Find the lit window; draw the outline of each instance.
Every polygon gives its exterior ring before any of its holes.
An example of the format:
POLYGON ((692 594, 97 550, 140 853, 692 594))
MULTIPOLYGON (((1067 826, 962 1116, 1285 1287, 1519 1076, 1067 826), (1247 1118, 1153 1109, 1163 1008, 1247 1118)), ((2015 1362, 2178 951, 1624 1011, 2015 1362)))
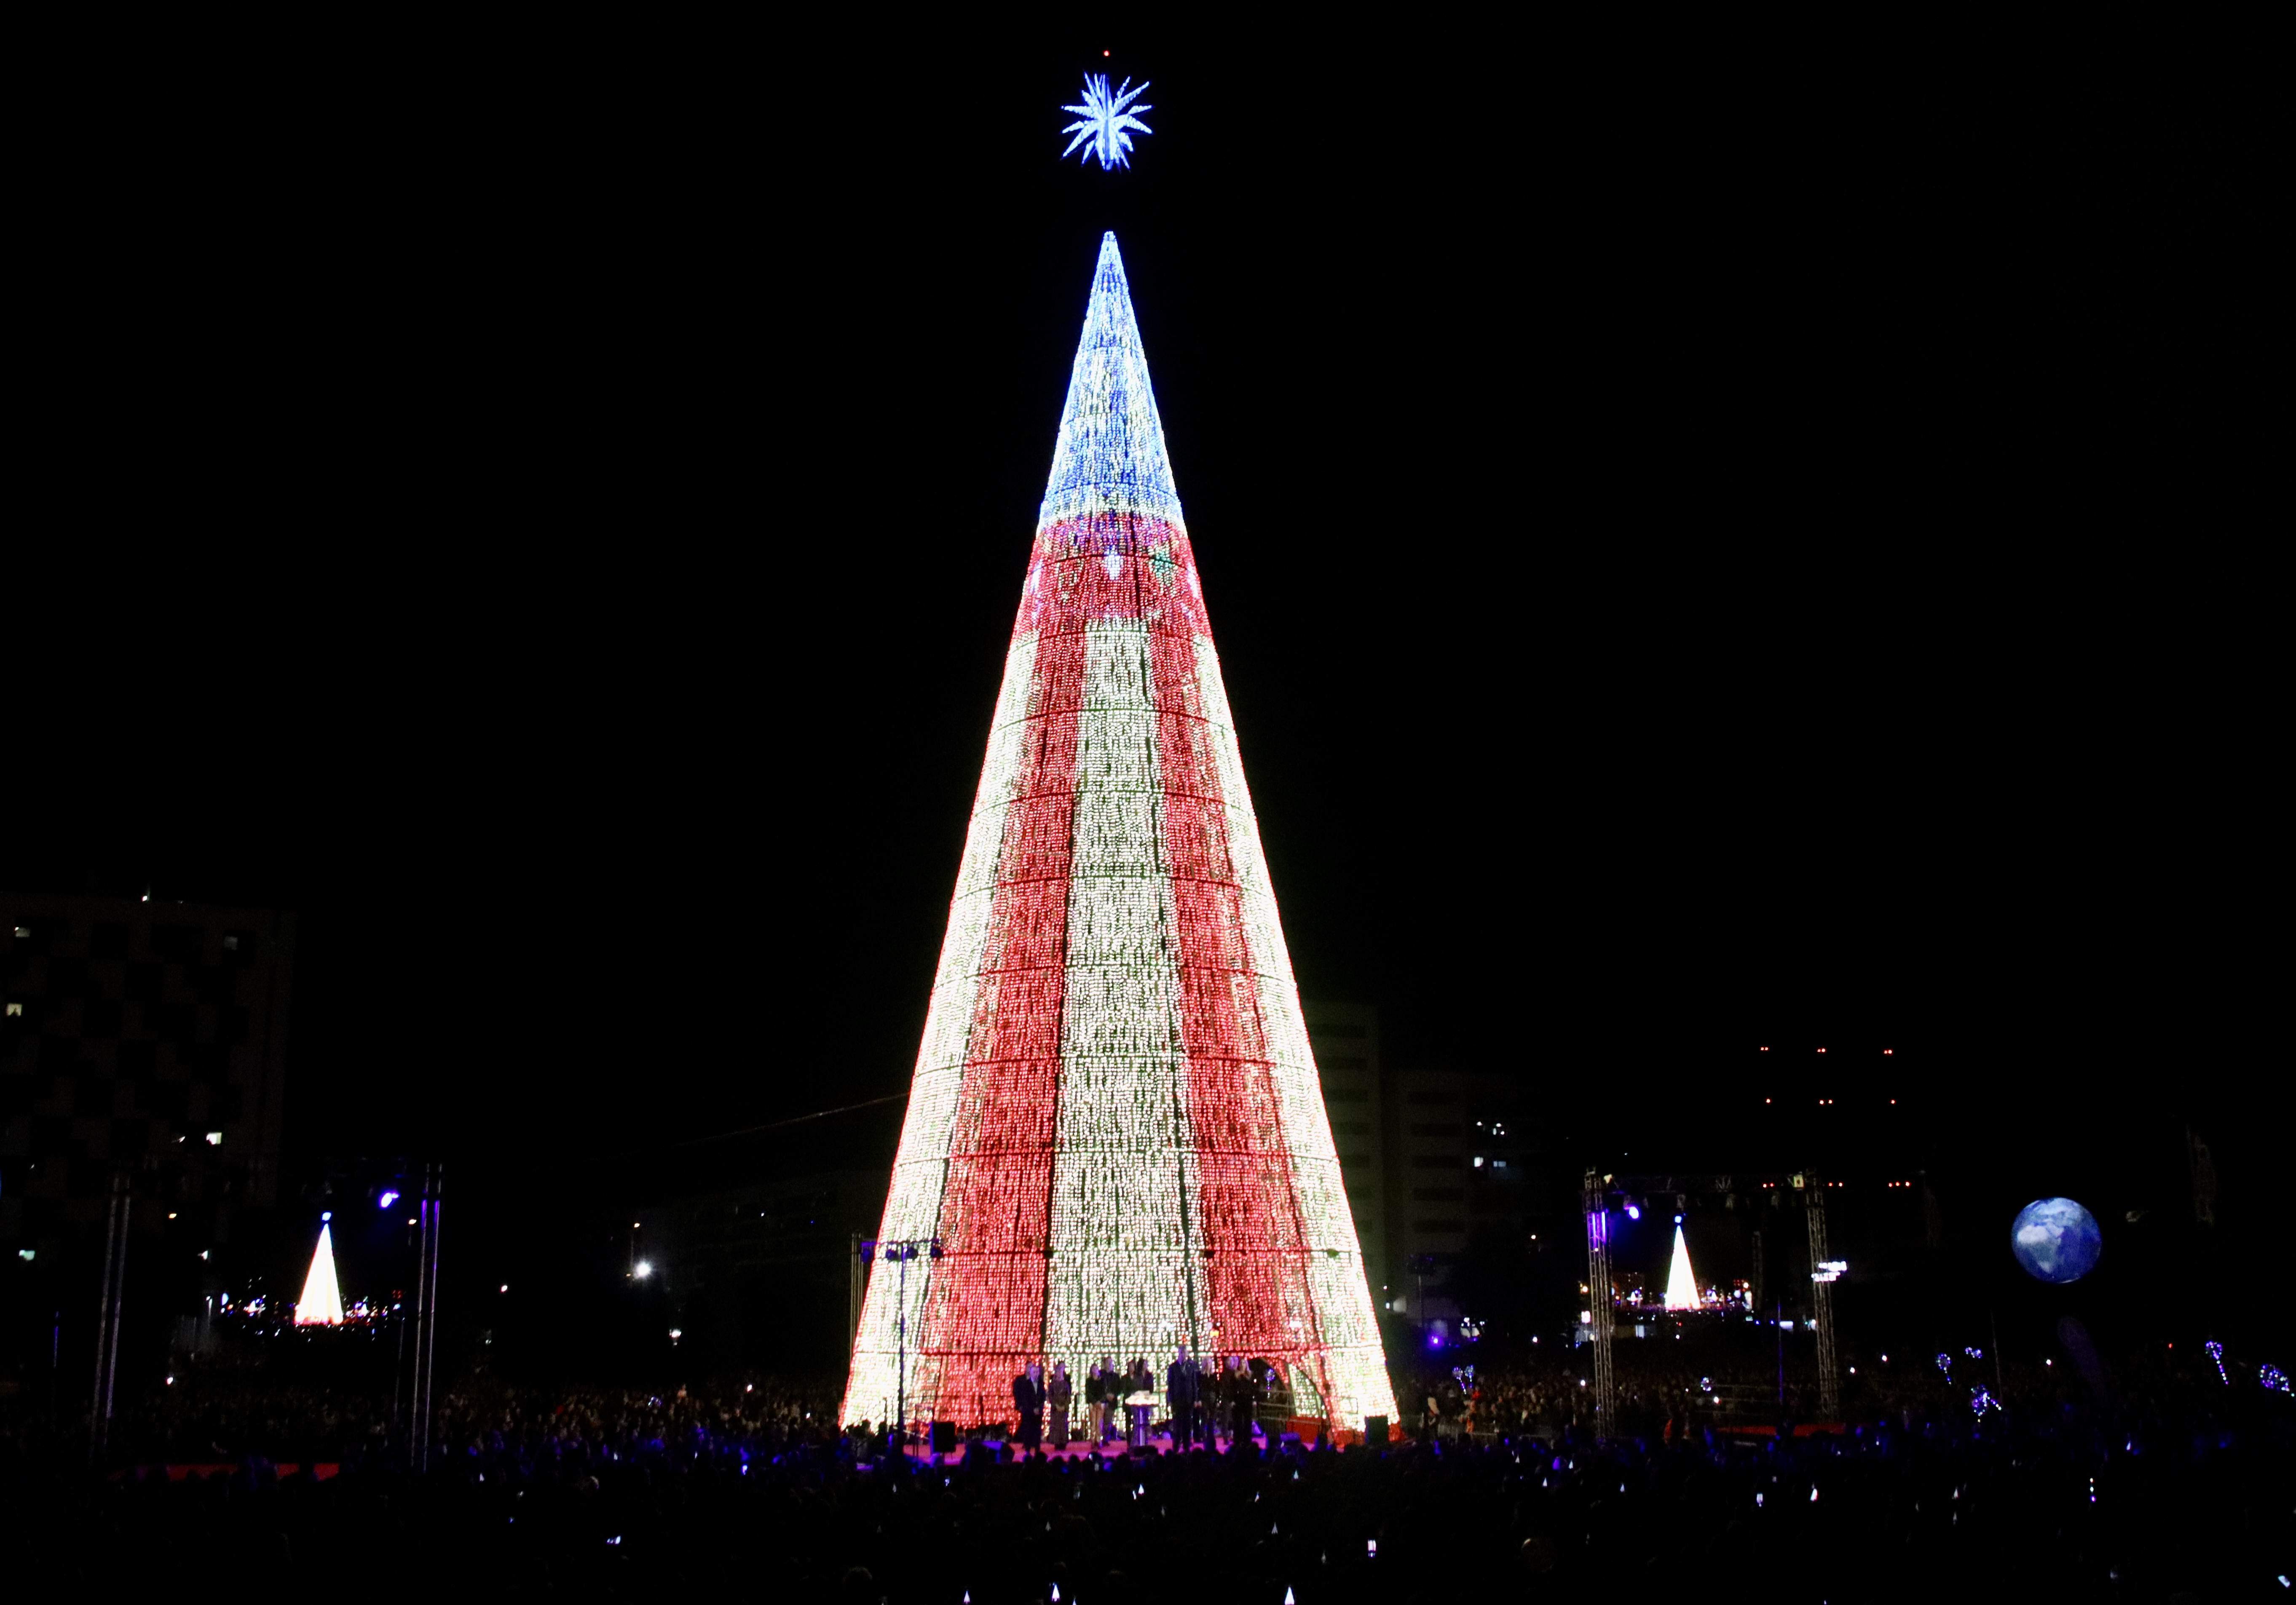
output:
POLYGON ((20 924, 14 927, 14 937, 19 939, 29 939, 32 934, 30 928, 27 926, 20 924))
POLYGON ((224 1134, 220 1130, 206 1132, 205 1136, 205 1142, 210 1146, 220 1146, 223 1141, 224 1134))
POLYGON ((5 1004, 5 1016, 10 1017, 20 1017, 24 1011, 22 1003, 11 1001, 5 1004))
POLYGON ((1473 1157, 1472 1163, 1473 1167, 1480 1168, 1484 1165, 1484 1158, 1479 1155, 1473 1157))
POLYGON ((239 947, 239 937, 234 934, 226 934, 222 939, 223 948, 226 951, 237 951, 239 947))

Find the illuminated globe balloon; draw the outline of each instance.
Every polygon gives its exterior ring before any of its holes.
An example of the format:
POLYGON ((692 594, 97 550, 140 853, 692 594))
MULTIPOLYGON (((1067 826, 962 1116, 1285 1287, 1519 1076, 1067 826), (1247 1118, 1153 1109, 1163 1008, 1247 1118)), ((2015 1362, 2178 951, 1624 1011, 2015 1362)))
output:
POLYGON ((2035 1200, 2020 1210, 2013 1227, 2013 1251, 2021 1268, 2038 1280, 2054 1284, 2072 1283, 2095 1267, 2103 1247, 2097 1221, 2086 1208, 2074 1200, 2061 1197, 2035 1200))

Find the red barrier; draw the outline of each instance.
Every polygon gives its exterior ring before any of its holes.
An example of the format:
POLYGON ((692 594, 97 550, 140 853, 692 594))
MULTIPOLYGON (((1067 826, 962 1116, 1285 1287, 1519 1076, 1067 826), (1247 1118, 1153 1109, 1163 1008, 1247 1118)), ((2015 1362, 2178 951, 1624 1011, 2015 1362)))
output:
MULTIPOLYGON (((206 1478, 219 1474, 228 1474, 242 1470, 242 1462, 168 1463, 162 1466, 140 1466, 134 1469, 138 1476, 145 1476, 156 1470, 164 1471, 170 1482, 178 1482, 193 1476, 206 1478)), ((316 1480, 329 1480, 340 1473, 340 1462, 314 1462, 309 1470, 316 1480)), ((281 1478, 297 1475, 303 1470, 299 1462, 281 1462, 269 1467, 281 1478)), ((111 1474, 114 1480, 124 1478, 128 1473, 124 1470, 111 1474)))

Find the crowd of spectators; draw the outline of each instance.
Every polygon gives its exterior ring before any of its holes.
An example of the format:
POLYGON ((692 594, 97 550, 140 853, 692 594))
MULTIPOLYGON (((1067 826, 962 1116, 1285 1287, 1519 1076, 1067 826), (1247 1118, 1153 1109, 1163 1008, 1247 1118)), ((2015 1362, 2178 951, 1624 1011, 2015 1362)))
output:
POLYGON ((2296 1413, 2285 1397, 2169 1366, 2127 1365, 2108 1395, 2054 1376, 2000 1389, 1999 1407, 1972 1411, 1956 1381, 1920 1380, 1843 1431, 1786 1437, 1734 1434, 1675 1404, 1682 1378, 1622 1359, 1621 1397, 1645 1400, 1644 1428, 1598 1445, 1586 1429, 1571 1359, 1495 1368, 1464 1388, 1441 1366, 1405 1380, 1436 1396, 1438 1431, 1382 1450, 1258 1443, 1240 1451, 1014 1462, 1011 1450, 976 1447, 953 1466, 910 1459, 833 1421, 835 1385, 754 1381, 688 1393, 458 1391, 441 1399, 435 1469, 414 1475, 394 1450, 384 1402, 287 1392, 259 1399, 168 1397, 125 1419, 120 1464, 85 1474, 18 1421, 0 1438, 0 1508, 12 1526, 12 1578, 101 1598, 242 1591, 268 1580, 358 1576, 500 1597, 693 1598, 712 1588, 775 1600, 1024 1601, 1177 1599, 1252 1601, 1538 1597, 1636 1585, 1770 1601, 2016 1598, 2054 1601, 2287 1598, 2276 1579, 2296 1564, 2296 1413), (228 1467, 171 1481, 144 1453, 228 1467), (308 1463, 329 1457, 340 1470, 319 1481, 308 1463))

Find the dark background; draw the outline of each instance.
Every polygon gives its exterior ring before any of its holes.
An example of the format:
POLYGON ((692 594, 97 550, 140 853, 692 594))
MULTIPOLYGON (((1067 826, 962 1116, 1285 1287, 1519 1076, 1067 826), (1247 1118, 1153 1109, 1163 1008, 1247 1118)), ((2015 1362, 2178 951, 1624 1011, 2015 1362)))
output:
POLYGON ((2267 108, 2240 42, 2130 31, 2037 39, 1433 35, 931 37, 114 39, 65 65, 83 94, 39 135, 39 409, 14 530, 0 884, 298 909, 289 1142, 297 1158, 440 1151, 521 1208, 646 1188, 705 1153, 748 1165, 890 1158, 891 1118, 804 1127, 800 1149, 676 1144, 905 1089, 1099 233, 1119 231, 1303 992, 1379 1004, 1389 1064, 1512 1069, 1577 1149, 1723 1167, 1758 1140, 1750 1044, 1891 1043, 1917 1056, 1933 1161, 1997 1176, 2005 1195, 2109 1185, 2176 1209, 2187 1122, 2215 1143, 2234 1221, 2260 1232, 2283 1175, 2265 940, 2281 897, 2260 592, 2267 420, 2267 108), (1081 70, 1152 78, 1151 127, 1128 172, 1056 160, 1081 70))

